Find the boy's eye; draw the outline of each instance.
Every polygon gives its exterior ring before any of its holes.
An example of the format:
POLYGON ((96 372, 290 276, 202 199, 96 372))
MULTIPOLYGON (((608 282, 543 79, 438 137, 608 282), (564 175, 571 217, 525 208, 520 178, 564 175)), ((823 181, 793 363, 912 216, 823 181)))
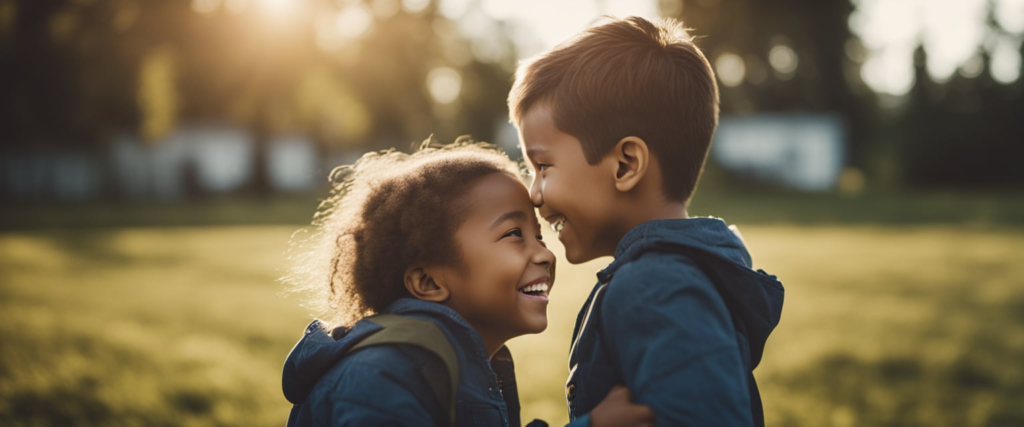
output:
POLYGON ((523 234, 521 230, 517 228, 518 229, 513 229, 505 233, 502 237, 517 237, 522 238, 523 234))
POLYGON ((542 172, 550 166, 551 165, 543 164, 539 164, 536 166, 537 172, 542 172))

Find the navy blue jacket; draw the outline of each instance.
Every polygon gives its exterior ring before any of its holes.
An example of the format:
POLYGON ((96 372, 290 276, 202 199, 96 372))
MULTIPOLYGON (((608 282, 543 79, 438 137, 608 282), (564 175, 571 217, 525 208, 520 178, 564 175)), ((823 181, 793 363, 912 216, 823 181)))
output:
POLYGON ((751 259, 741 240, 718 218, 691 219, 650 221, 634 228, 623 237, 615 251, 615 261, 598 273, 598 282, 577 318, 569 360, 570 374, 565 391, 572 425, 589 425, 589 413, 616 384, 626 384, 636 402, 651 406, 659 426, 742 426, 763 425, 763 413, 752 371, 759 363, 767 336, 779 322, 784 294, 782 284, 773 276, 751 269, 751 259))
MULTIPOLYGON (((365 336, 379 329, 378 325, 364 321, 358 322, 349 330, 326 331, 320 322, 314 321, 288 356, 283 369, 283 391, 288 400, 294 404, 287 426, 424 426, 447 425, 448 406, 442 404, 432 390, 422 370, 443 369, 437 357, 425 350, 411 345, 385 345, 368 347, 345 355, 346 351, 365 336)), ((480 335, 454 311, 441 304, 406 298, 391 304, 384 312, 430 321, 438 325, 448 338, 458 357, 460 372, 457 395, 456 426, 519 426, 519 406, 511 357, 505 347, 490 361, 480 335)))

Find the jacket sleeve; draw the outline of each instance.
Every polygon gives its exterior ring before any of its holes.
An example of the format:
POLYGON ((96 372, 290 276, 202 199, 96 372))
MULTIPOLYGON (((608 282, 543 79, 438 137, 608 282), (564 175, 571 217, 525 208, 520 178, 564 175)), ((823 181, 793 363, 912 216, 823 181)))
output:
POLYGON ((432 404, 435 397, 425 379, 417 373, 384 369, 376 364, 351 361, 342 373, 341 380, 332 389, 329 397, 330 413, 329 425, 333 427, 351 427, 376 425, 399 426, 436 426, 438 418, 446 415, 439 413, 441 409, 439 404, 432 404))
POLYGON ((614 276, 601 303, 600 321, 613 363, 617 365, 635 402, 651 406, 659 425, 753 426, 750 398, 746 382, 747 373, 741 358, 730 313, 710 280, 685 258, 680 255, 666 255, 653 261, 639 262, 623 266, 614 276))

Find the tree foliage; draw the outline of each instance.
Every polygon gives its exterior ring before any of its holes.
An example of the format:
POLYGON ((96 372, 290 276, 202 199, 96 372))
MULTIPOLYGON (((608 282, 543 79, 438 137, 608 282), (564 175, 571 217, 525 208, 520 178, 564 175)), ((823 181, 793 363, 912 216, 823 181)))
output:
POLYGON ((0 78, 7 94, 0 101, 0 128, 5 146, 22 147, 101 145, 117 132, 130 131, 149 141, 158 141, 179 124, 191 122, 227 122, 250 129, 258 142, 278 133, 305 133, 325 145, 341 144, 370 147, 405 144, 436 131, 447 139, 469 131, 486 140, 493 136, 495 119, 504 115, 504 101, 514 60, 514 48, 498 24, 491 27, 505 54, 498 58, 456 57, 450 52, 470 52, 470 40, 431 2, 415 12, 402 8, 400 1, 329 1, 282 2, 291 10, 269 10, 268 2, 256 0, 0 0, 0 78), (440 66, 456 70, 462 81, 461 90, 453 102, 441 103, 431 97, 427 81, 429 73, 440 66), (330 36, 354 25, 342 15, 366 19, 363 32, 330 36))

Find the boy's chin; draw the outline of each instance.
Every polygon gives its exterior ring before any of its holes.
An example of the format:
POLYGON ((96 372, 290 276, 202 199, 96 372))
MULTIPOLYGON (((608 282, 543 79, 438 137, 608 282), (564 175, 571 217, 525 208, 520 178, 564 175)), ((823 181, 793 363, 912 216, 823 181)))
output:
POLYGON ((571 248, 567 246, 565 248, 565 256, 567 261, 571 264, 576 265, 585 263, 594 259, 598 258, 600 256, 585 253, 577 248, 571 248))

